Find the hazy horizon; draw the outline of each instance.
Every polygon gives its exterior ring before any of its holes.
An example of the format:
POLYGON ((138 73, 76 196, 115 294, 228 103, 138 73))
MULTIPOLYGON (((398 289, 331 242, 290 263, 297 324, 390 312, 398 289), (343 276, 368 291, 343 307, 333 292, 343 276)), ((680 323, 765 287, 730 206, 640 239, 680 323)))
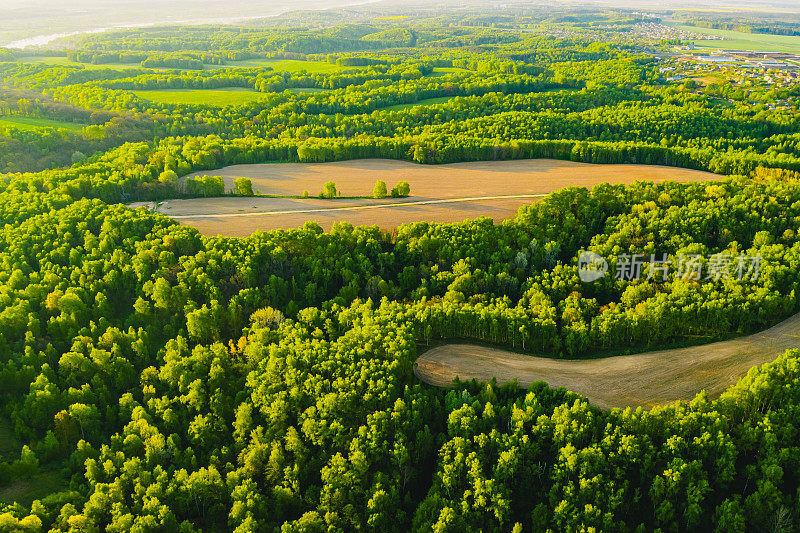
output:
MULTIPOLYGON (((420 0, 401 2, 390 0, 180 0, 167 4, 153 0, 66 0, 60 3, 49 0, 3 0, 0 4, 0 46, 17 47, 44 45, 55 37, 123 27, 137 27, 162 24, 236 23, 242 21, 276 16, 286 12, 310 10, 318 11, 342 7, 375 4, 378 9, 406 10, 411 14, 416 7, 430 9, 431 5, 420 0)), ((658 12, 670 10, 702 10, 754 12, 763 11, 800 13, 800 6, 787 0, 752 0, 724 2, 717 0, 694 1, 686 0, 674 0, 666 3, 653 0, 552 0, 548 2, 525 0, 506 0, 502 2, 486 2, 445 0, 436 5, 442 9, 482 6, 489 9, 500 9, 513 4, 567 5, 606 8, 648 9, 658 12)))
POLYGON ((163 23, 191 23, 196 24, 212 22, 229 23, 250 19, 265 18, 292 11, 321 10, 372 3, 377 0, 249 0, 234 2, 222 0, 205 0, 198 2, 180 0, 165 7, 164 3, 153 0, 134 1, 126 0, 111 2, 96 0, 68 0, 56 3, 51 0, 8 0, 0 3, 0 46, 15 47, 33 46, 45 44, 49 37, 90 32, 113 28, 145 26, 163 23))

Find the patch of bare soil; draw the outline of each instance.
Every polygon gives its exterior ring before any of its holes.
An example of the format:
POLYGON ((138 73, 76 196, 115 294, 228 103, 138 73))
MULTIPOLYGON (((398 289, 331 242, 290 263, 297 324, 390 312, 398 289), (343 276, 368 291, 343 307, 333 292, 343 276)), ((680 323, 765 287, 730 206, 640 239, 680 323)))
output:
POLYGON ((206 235, 248 236, 257 230, 300 228, 306 221, 314 220, 327 230, 336 222, 345 221, 355 225, 377 225, 386 230, 404 223, 419 221, 446 223, 486 216, 498 221, 514 217, 520 206, 537 200, 531 197, 495 198, 505 196, 546 194, 568 186, 591 187, 599 183, 631 183, 638 180, 659 181, 671 180, 679 182, 713 180, 721 176, 699 171, 670 167, 639 165, 599 165, 544 159, 461 163, 432 166, 392 160, 372 159, 318 164, 270 164, 238 165, 217 170, 196 173, 222 176, 230 189, 236 177, 249 177, 255 190, 267 195, 301 195, 305 189, 314 197, 321 191, 325 182, 334 181, 343 196, 368 196, 378 178, 385 181, 390 189, 399 181, 409 181, 413 196, 405 200, 411 205, 388 206, 377 209, 329 209, 333 208, 400 203, 392 199, 380 200, 249 198, 216 198, 166 201, 159 210, 199 229, 206 235), (479 198, 442 204, 418 204, 424 200, 479 198), (239 213, 247 216, 222 216, 239 213))
POLYGON ((699 346, 588 360, 562 360, 525 355, 495 348, 462 344, 453 344, 436 347, 422 354, 415 365, 415 374, 424 382, 438 386, 449 386, 454 379, 488 381, 495 377, 499 384, 515 380, 524 388, 534 381, 544 381, 552 387, 563 387, 587 397, 593 404, 603 408, 638 406, 649 407, 691 399, 703 389, 712 397, 716 397, 746 374, 751 367, 772 361, 788 349, 800 347, 800 313, 767 330, 740 338, 699 346))

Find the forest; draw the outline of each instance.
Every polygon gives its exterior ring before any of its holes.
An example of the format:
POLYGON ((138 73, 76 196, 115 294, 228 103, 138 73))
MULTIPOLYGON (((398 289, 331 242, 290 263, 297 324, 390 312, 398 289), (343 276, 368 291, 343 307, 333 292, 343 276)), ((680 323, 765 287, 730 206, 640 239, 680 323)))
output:
MULTIPOLYGON (((37 52, 60 61, 26 62, 16 50, 0 55, 0 116, 45 119, 75 125, 77 129, 0 127, 0 531, 283 531, 799 531, 800 516, 800 350, 751 371, 717 399, 705 394, 664 407, 603 410, 564 388, 456 381, 449 389, 426 386, 414 376, 414 360, 427 347, 454 340, 505 347, 535 357, 592 358, 723 339, 765 329, 800 310, 800 124, 796 108, 780 109, 773 102, 800 93, 800 88, 755 88, 745 95, 721 95, 719 88, 663 79, 656 59, 622 45, 470 25, 389 21, 322 28, 158 27, 86 35, 67 53, 37 52), (133 201, 227 194, 211 171, 230 164, 333 161, 377 157, 422 163, 547 158, 586 162, 658 164, 719 173, 715 181, 568 187, 520 209, 515 219, 499 223, 483 217, 452 224, 412 223, 390 231, 340 223, 327 233, 316 223, 239 238, 210 237, 151 210, 126 206, 133 201), (576 256, 587 249, 614 263, 623 254, 712 257, 714 253, 763 258, 758 279, 607 278, 591 285, 580 281, 576 256), (246 105, 164 104, 137 97, 134 91, 177 90, 198 91, 223 88, 253 91, 259 97, 246 105), (282 68, 282 61, 305 61, 309 68, 282 68), (183 179, 196 171, 209 178, 183 179)), ((376 176, 375 197, 408 195, 414 184, 387 185, 376 176)), ((249 183, 237 182, 237 194, 253 194, 249 183)))

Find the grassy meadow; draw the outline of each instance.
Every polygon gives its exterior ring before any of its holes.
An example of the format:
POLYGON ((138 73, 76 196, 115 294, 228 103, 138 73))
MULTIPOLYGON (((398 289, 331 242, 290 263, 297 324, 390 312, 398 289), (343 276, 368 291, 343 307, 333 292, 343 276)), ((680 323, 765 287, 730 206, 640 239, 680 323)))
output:
POLYGON ((0 116, 0 127, 11 127, 23 130, 32 131, 47 128, 52 128, 63 129, 73 131, 79 131, 87 125, 52 120, 48 119, 10 116, 0 116))
POLYGON ((222 88, 220 89, 186 89, 164 90, 144 90, 132 91, 137 97, 157 103, 173 105, 183 104, 188 105, 207 105, 219 107, 230 105, 239 105, 249 103, 257 100, 264 95, 251 89, 239 88, 222 88))
POLYGON ((674 25, 679 29, 700 34, 720 37, 724 40, 698 40, 694 41, 695 46, 717 49, 727 49, 782 52, 791 53, 800 53, 800 36, 788 36, 738 32, 734 31, 698 27, 682 25, 674 25))

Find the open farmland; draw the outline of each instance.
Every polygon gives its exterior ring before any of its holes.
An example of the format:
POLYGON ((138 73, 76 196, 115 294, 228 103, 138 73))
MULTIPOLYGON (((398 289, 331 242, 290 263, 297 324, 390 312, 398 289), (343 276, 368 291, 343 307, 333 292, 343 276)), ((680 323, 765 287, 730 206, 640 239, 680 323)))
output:
MULTIPOLYGON (((102 63, 96 64, 74 61, 62 56, 23 56, 18 59, 19 62, 27 64, 41 64, 53 66, 73 67, 83 70, 114 70, 118 71, 127 70, 138 70, 143 69, 140 62, 122 63, 116 62, 102 63)), ((147 67, 148 70, 163 72, 172 71, 186 71, 195 69, 186 69, 170 67, 147 67)), ((205 65, 206 69, 222 68, 225 66, 205 65)))
POLYGON ((399 104, 383 108, 382 110, 387 111, 399 111, 410 108, 416 106, 434 105, 449 102, 453 97, 438 97, 436 98, 432 98, 419 100, 413 103, 405 104, 399 104))
POLYGON ((422 354, 415 365, 415 374, 426 383, 438 386, 449 386, 454 379, 488 381, 495 377, 499 384, 515 380, 524 388, 534 381, 543 381, 554 387, 564 387, 585 396, 595 405, 605 408, 635 406, 649 407, 690 399, 704 389, 711 397, 716 397, 746 374, 752 367, 772 361, 787 349, 797 348, 800 332, 800 313, 767 330, 740 338, 698 346, 587 360, 563 360, 525 355, 495 348, 463 344, 453 344, 436 347, 422 354))
POLYGON ((433 70, 433 75, 440 76, 453 73, 466 73, 470 72, 466 69, 455 67, 435 67, 433 70))
POLYGON ((322 93, 330 91, 327 89, 314 87, 309 88, 292 88, 287 90, 295 94, 305 94, 322 93))
MULTIPOLYGON (((221 68, 232 67, 258 68, 269 67, 276 71, 296 73, 297 72, 305 71, 309 73, 327 73, 338 72, 346 68, 333 63, 314 61, 283 59, 249 59, 251 60, 229 61, 221 68)), ((346 67, 349 68, 358 68, 356 67, 346 67)))
POLYGON ((722 48, 726 49, 796 53, 800 53, 800 36, 777 35, 758 33, 748 33, 719 29, 676 24, 674 26, 680 30, 722 38, 724 40, 693 40, 694 45, 705 48, 718 49, 722 48))
POLYGON ((84 128, 86 125, 40 118, 36 118, 13 116, 0 116, 0 127, 12 127, 18 129, 30 131, 46 128, 50 128, 63 129, 73 131, 78 131, 84 128))
MULTIPOLYGON (((204 69, 209 70, 217 70, 231 68, 271 68, 276 71, 293 73, 304 71, 311 73, 332 73, 359 67, 344 67, 340 65, 319 61, 272 59, 256 59, 245 60, 231 60, 222 65, 212 64, 205 64, 204 69)), ((44 56, 21 56, 18 61, 28 64, 43 64, 57 66, 75 67, 87 70, 109 69, 113 70, 138 69, 142 68, 139 62, 129 63, 108 63, 96 64, 73 61, 63 56, 44 56)), ((149 70, 166 71, 172 71, 176 70, 183 71, 188 69, 173 67, 148 67, 149 70)), ((442 72, 456 71, 461 69, 444 69, 436 69, 442 72)))
POLYGON ((463 163, 429 166, 400 161, 374 159, 318 164, 270 164, 240 165, 190 175, 214 174, 224 177, 226 189, 232 188, 235 178, 243 176, 252 179, 254 189, 264 195, 289 196, 300 195, 305 189, 314 197, 326 181, 334 181, 343 196, 369 196, 376 180, 384 180, 390 188, 403 179, 411 184, 411 197, 399 200, 343 199, 240 198, 234 197, 169 200, 159 206, 160 211, 196 227, 208 235, 246 236, 257 230, 298 227, 308 220, 314 220, 328 230, 335 222, 345 221, 355 225, 377 224, 386 230, 411 221, 453 222, 485 216, 498 220, 513 218, 520 206, 535 201, 536 195, 543 195, 568 186, 591 187, 599 183, 631 183, 638 180, 662 181, 671 180, 684 182, 717 179, 715 174, 679 168, 641 165, 597 165, 545 159, 463 163), (420 203, 447 199, 448 203, 420 203))
POLYGON ((185 89, 163 90, 146 90, 132 91, 137 97, 157 103, 166 104, 207 105, 219 107, 230 105, 239 105, 258 100, 263 94, 249 89, 239 88, 224 88, 220 89, 185 89))
POLYGON ((19 62, 27 64, 41 64, 55 66, 73 67, 88 70, 99 70, 108 69, 112 70, 141 69, 140 63, 113 63, 95 64, 73 61, 63 56, 23 56, 18 59, 19 62))

